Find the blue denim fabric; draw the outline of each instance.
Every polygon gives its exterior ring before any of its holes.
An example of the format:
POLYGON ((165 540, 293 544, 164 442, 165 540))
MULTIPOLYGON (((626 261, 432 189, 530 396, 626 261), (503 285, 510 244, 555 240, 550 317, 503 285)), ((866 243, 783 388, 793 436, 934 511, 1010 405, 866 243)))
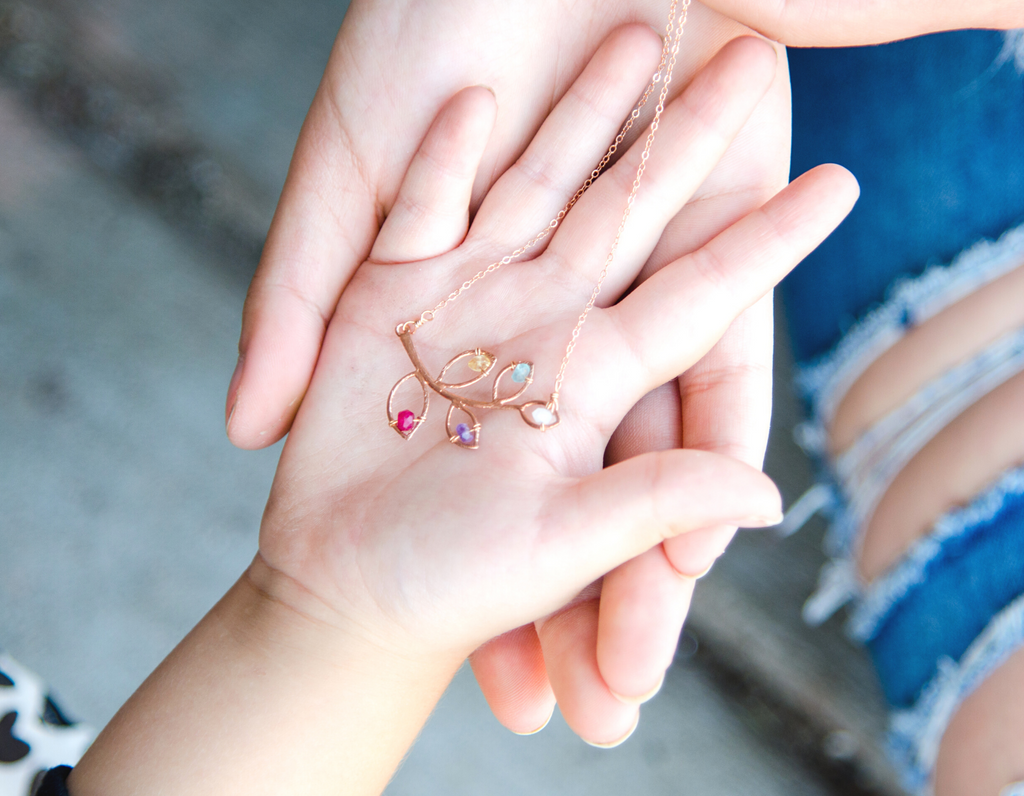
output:
POLYGON ((845 329, 883 296, 897 275, 918 275, 926 266, 951 261, 958 251, 983 238, 993 238, 1024 221, 1024 80, 1010 59, 998 60, 1005 43, 1000 32, 968 31, 933 35, 887 45, 836 50, 789 50, 793 92, 793 175, 799 174, 822 162, 835 162, 848 167, 861 183, 862 197, 846 221, 783 282, 782 290, 797 361, 805 364, 834 346, 845 329))
MULTIPOLYGON (((999 32, 969 31, 941 34, 881 46, 832 50, 790 50, 794 121, 792 171, 795 176, 822 162, 837 162, 849 168, 861 183, 861 199, 846 221, 782 283, 782 290, 795 357, 805 376, 827 364, 847 330, 879 304, 899 280, 920 275, 931 266, 954 261, 959 253, 984 239, 996 239, 1024 222, 1024 81, 999 32)), ((945 539, 923 573, 894 599, 867 641, 886 694, 895 709, 890 730, 894 759, 911 790, 925 789, 949 711, 1024 639, 1024 493, 1008 495, 996 513, 945 539)), ((890 319, 895 328, 911 326, 912 311, 890 319)), ((821 406, 808 395, 813 417, 821 414, 821 406)))
POLYGON ((941 552, 928 564, 923 581, 916 585, 898 602, 867 643, 888 700, 896 707, 909 707, 936 673, 936 663, 945 657, 957 662, 994 616, 1024 592, 1024 493, 1008 496, 997 515, 943 542, 941 552))

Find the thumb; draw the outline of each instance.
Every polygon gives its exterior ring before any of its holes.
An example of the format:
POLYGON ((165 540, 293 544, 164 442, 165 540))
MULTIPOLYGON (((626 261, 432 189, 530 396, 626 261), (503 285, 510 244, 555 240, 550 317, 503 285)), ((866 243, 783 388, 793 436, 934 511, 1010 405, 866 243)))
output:
POLYGON ((328 323, 348 280, 367 255, 380 226, 375 210, 375 186, 370 184, 359 165, 358 154, 350 150, 348 138, 338 133, 337 122, 330 117, 321 91, 314 102, 299 139, 260 263, 245 300, 238 363, 229 386, 226 413, 228 437, 241 448, 260 448, 271 444, 287 433, 313 373, 328 323))
POLYGON ((554 518, 577 568, 586 570, 586 577, 595 578, 670 538, 695 530, 715 526, 765 527, 778 523, 782 518, 780 494, 772 481, 758 469, 721 454, 695 450, 671 450, 643 454, 572 483, 555 503, 558 516, 554 518))

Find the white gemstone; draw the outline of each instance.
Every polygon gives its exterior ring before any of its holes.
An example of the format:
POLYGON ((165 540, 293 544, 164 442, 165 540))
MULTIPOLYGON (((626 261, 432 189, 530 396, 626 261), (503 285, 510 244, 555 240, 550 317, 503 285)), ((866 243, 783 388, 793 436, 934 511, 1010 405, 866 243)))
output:
POLYGON ((556 416, 546 406, 538 406, 532 409, 531 416, 534 423, 539 426, 549 426, 555 424, 556 420, 556 416))

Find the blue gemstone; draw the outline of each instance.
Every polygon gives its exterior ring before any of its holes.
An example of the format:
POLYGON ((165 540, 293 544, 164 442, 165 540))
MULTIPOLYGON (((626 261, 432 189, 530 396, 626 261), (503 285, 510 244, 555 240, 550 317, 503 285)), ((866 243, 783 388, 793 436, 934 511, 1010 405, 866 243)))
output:
POLYGON ((523 383, 530 377, 532 370, 532 366, 527 363, 521 363, 516 365, 512 372, 511 377, 514 382, 519 383, 523 383))
POLYGON ((474 432, 469 426, 464 423, 461 423, 456 426, 456 434, 463 443, 471 443, 474 439, 474 432))

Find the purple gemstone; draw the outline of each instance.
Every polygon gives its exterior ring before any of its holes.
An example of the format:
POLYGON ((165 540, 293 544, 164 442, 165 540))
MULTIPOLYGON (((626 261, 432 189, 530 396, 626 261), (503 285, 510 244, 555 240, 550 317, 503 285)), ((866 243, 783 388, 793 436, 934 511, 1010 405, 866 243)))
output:
POLYGON ((457 425, 455 430, 456 434, 462 442, 467 444, 473 442, 474 438, 474 432, 466 423, 461 423, 457 425))

